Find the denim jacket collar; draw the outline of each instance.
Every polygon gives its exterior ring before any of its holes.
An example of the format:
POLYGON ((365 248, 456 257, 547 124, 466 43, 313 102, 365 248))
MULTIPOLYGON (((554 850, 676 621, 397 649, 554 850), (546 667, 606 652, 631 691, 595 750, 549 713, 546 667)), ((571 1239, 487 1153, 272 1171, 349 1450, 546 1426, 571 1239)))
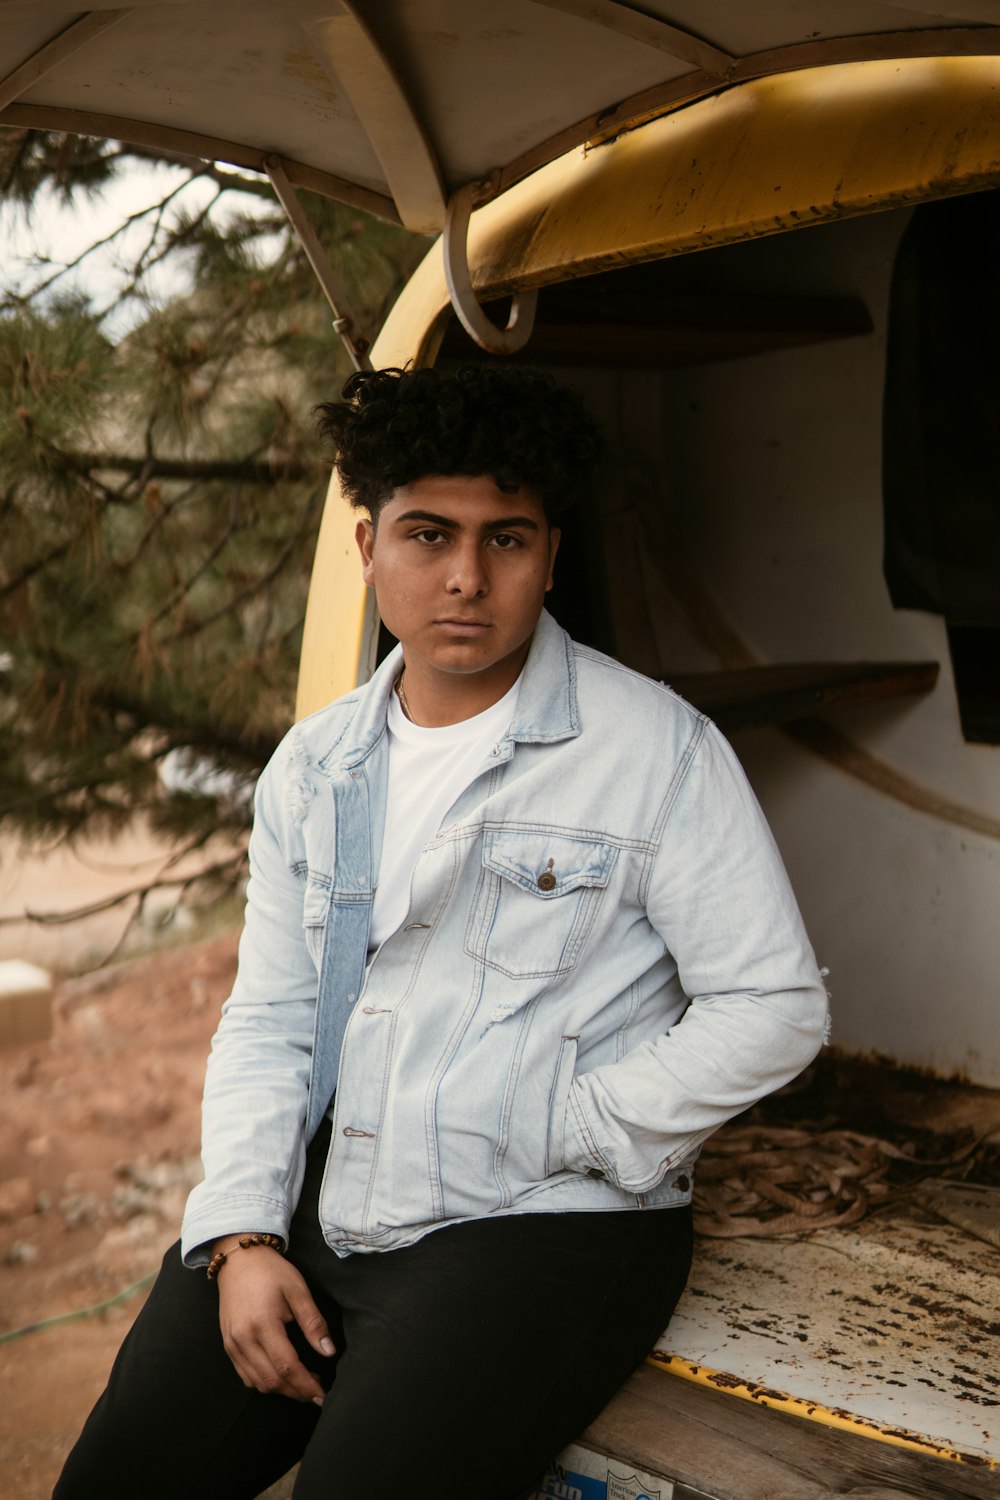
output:
POLYGON ((577 698, 576 667, 570 638, 547 612, 543 610, 534 634, 509 734, 511 740, 523 743, 553 743, 578 736, 581 729, 577 698))
MULTIPOLYGON (((515 743, 553 743, 579 735, 581 729, 577 699, 576 669, 569 637, 549 614, 543 610, 534 634, 508 738, 515 743)), ((403 663, 402 648, 397 645, 379 666, 366 686, 358 690, 355 709, 339 738, 319 762, 318 768, 326 775, 334 778, 339 772, 355 768, 368 759, 384 737, 389 698, 403 663)))
POLYGON ((328 776, 335 777, 345 769, 353 769, 366 760, 381 741, 385 733, 388 703, 396 680, 403 668, 402 648, 397 645, 379 666, 368 683, 356 690, 354 710, 347 721, 342 732, 319 761, 319 769, 328 776))

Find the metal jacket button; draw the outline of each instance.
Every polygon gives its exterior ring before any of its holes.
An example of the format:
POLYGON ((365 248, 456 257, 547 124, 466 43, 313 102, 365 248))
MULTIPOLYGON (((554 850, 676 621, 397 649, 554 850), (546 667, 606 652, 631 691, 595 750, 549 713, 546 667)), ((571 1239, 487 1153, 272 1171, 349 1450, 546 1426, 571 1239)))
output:
POLYGON ((675 1187, 682 1192, 686 1193, 690 1187, 690 1181, 688 1177, 682 1174, 675 1181, 675 1187))
POLYGON ((543 891, 551 891, 556 887, 557 881, 555 875, 549 870, 545 870, 537 876, 537 886, 543 891))

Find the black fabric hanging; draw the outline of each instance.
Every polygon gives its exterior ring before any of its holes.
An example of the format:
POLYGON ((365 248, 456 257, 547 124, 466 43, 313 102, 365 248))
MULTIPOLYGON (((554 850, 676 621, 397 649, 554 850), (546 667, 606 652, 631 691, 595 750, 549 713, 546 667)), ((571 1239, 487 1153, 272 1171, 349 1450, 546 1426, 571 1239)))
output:
POLYGON ((883 428, 884 570, 894 607, 935 611, 946 618, 966 738, 1000 741, 1000 192, 990 192, 925 204, 916 210, 899 246, 891 287, 883 428))

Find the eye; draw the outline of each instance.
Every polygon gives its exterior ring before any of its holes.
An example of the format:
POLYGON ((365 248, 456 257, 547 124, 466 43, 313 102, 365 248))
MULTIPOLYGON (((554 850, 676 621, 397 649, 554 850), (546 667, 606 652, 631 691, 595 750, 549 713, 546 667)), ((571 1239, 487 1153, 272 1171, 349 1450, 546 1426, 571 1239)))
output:
POLYGON ((497 533, 491 540, 494 546, 501 550, 512 550, 518 547, 522 544, 519 536, 509 533, 497 533))
POLYGON ((425 527, 411 534, 414 539, 426 545, 434 545, 445 538, 445 534, 440 529, 425 527))

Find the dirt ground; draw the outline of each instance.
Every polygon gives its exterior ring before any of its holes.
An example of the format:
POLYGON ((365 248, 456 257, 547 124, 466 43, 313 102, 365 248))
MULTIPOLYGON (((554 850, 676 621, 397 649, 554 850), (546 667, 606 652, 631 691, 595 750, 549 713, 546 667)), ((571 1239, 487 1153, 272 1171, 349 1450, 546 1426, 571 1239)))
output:
MULTIPOLYGON (((54 1036, 50 1042, 0 1052, 0 1333, 106 1302, 155 1271, 164 1249, 176 1237, 186 1193, 199 1177, 198 1144, 200 1094, 209 1041, 234 974, 237 936, 234 931, 192 947, 165 951, 61 983, 57 994, 54 1036)), ((143 1288, 100 1313, 28 1332, 0 1344, 0 1472, 5 1500, 47 1500, 64 1455, 99 1393, 116 1349, 141 1305, 143 1288)))

